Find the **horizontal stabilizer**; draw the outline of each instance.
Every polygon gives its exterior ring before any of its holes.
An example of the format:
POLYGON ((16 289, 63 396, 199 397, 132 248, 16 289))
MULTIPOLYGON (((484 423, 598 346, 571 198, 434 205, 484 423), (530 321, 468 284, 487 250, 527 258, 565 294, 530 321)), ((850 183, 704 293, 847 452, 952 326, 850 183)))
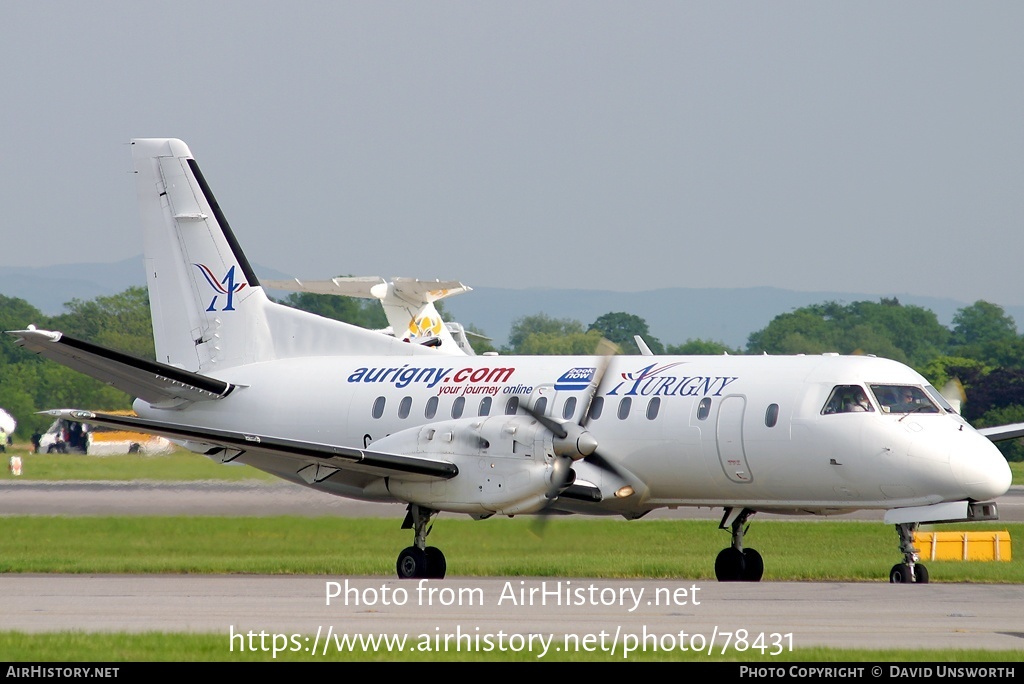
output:
POLYGON ((212 450, 221 449, 239 454, 251 452, 314 462, 342 470, 375 474, 382 477, 407 475, 422 476, 432 479, 451 479, 459 473, 455 463, 419 457, 252 434, 227 430, 165 422, 135 417, 70 409, 43 412, 54 417, 118 429, 159 435, 175 440, 209 444, 212 450))
POLYGON ((235 388, 229 383, 168 365, 139 358, 128 354, 73 338, 60 332, 31 329, 6 332, 18 338, 16 344, 42 356, 97 379, 156 406, 171 407, 191 402, 224 398, 235 388))

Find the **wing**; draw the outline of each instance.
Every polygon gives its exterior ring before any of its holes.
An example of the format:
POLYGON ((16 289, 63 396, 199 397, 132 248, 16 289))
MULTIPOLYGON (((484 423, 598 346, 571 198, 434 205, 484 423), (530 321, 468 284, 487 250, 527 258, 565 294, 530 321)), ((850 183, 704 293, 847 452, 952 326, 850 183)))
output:
POLYGON ((261 281, 264 286, 273 289, 354 297, 385 299, 390 288, 397 296, 410 303, 418 304, 430 302, 473 290, 459 281, 451 280, 436 280, 432 281, 413 278, 394 278, 389 289, 389 283, 380 277, 338 277, 327 280, 301 280, 297 278, 289 280, 267 280, 261 281))
POLYGON ((221 461, 229 462, 246 453, 287 459, 297 466, 295 470, 309 483, 321 482, 338 471, 356 472, 380 477, 401 476, 408 481, 420 481, 454 478, 459 472, 457 466, 449 461, 303 441, 126 416, 71 409, 62 409, 43 412, 58 418, 131 431, 160 435, 175 440, 207 445, 206 456, 219 456, 221 461))
POLYGON ((141 398, 155 406, 169 408, 197 401, 213 400, 225 397, 236 387, 232 384, 173 366, 143 359, 77 339, 59 332, 30 329, 6 332, 18 338, 15 343, 46 358, 103 381, 135 397, 141 398))
POLYGON ((988 438, 990 441, 995 442, 1005 441, 1017 438, 1024 437, 1024 423, 1015 423, 999 426, 989 427, 977 429, 977 432, 988 438))

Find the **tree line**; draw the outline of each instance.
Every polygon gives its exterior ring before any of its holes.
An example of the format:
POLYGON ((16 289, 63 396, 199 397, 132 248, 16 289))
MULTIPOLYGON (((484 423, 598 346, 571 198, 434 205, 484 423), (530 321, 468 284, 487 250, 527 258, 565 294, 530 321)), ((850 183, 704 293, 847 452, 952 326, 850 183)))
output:
MULTIPOLYGON (((590 323, 538 313, 514 320, 505 345, 496 349, 486 339, 471 337, 476 353, 592 355, 603 337, 617 344, 622 354, 640 354, 635 338, 639 335, 652 353, 677 355, 722 354, 871 354, 903 362, 920 372, 937 388, 956 387, 961 393, 963 417, 977 427, 1024 421, 1024 336, 1019 335, 1015 321, 999 306, 982 300, 957 310, 949 327, 942 325, 934 312, 922 307, 902 304, 896 299, 881 298, 878 302, 823 302, 778 315, 763 329, 750 333, 745 348, 732 348, 716 340, 694 339, 667 345, 652 335, 644 318, 625 312, 607 312, 590 323)), ((130 408, 130 398, 118 390, 16 347, 6 334, 0 342, 0 405, 19 420, 17 435, 23 438, 48 426, 48 417, 34 415, 45 408, 86 407, 100 409, 130 408)), ((17 330, 33 324, 149 359, 155 359, 147 289, 135 286, 118 294, 68 302, 63 313, 49 318, 23 299, 0 296, 0 330, 17 330)), ((376 301, 307 293, 294 293, 279 301, 287 305, 370 329, 383 329, 388 322, 376 301)), ((1022 439, 1000 446, 1010 460, 1024 460, 1022 439)), ((485 334, 470 324, 466 329, 485 334)))

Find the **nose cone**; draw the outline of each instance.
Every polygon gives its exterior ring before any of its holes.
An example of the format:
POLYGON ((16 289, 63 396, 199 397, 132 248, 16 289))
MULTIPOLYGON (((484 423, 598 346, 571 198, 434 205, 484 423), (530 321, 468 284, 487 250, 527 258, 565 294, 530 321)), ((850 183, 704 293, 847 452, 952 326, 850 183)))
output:
POLYGON ((951 459, 954 475, 968 497, 978 502, 996 498, 1006 493, 1010 486, 1012 479, 1010 468, 1004 456, 988 439, 980 435, 976 435, 976 439, 971 440, 970 448, 955 449, 951 459))

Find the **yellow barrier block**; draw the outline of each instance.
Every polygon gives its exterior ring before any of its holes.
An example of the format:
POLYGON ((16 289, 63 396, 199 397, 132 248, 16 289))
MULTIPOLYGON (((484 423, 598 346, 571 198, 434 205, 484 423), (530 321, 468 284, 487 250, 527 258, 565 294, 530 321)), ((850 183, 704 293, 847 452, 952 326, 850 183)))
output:
POLYGON ((917 549, 921 559, 940 560, 995 561, 1012 561, 1012 554, 1009 531, 977 531, 967 532, 957 531, 935 532, 917 532, 914 536, 914 544, 917 549))

